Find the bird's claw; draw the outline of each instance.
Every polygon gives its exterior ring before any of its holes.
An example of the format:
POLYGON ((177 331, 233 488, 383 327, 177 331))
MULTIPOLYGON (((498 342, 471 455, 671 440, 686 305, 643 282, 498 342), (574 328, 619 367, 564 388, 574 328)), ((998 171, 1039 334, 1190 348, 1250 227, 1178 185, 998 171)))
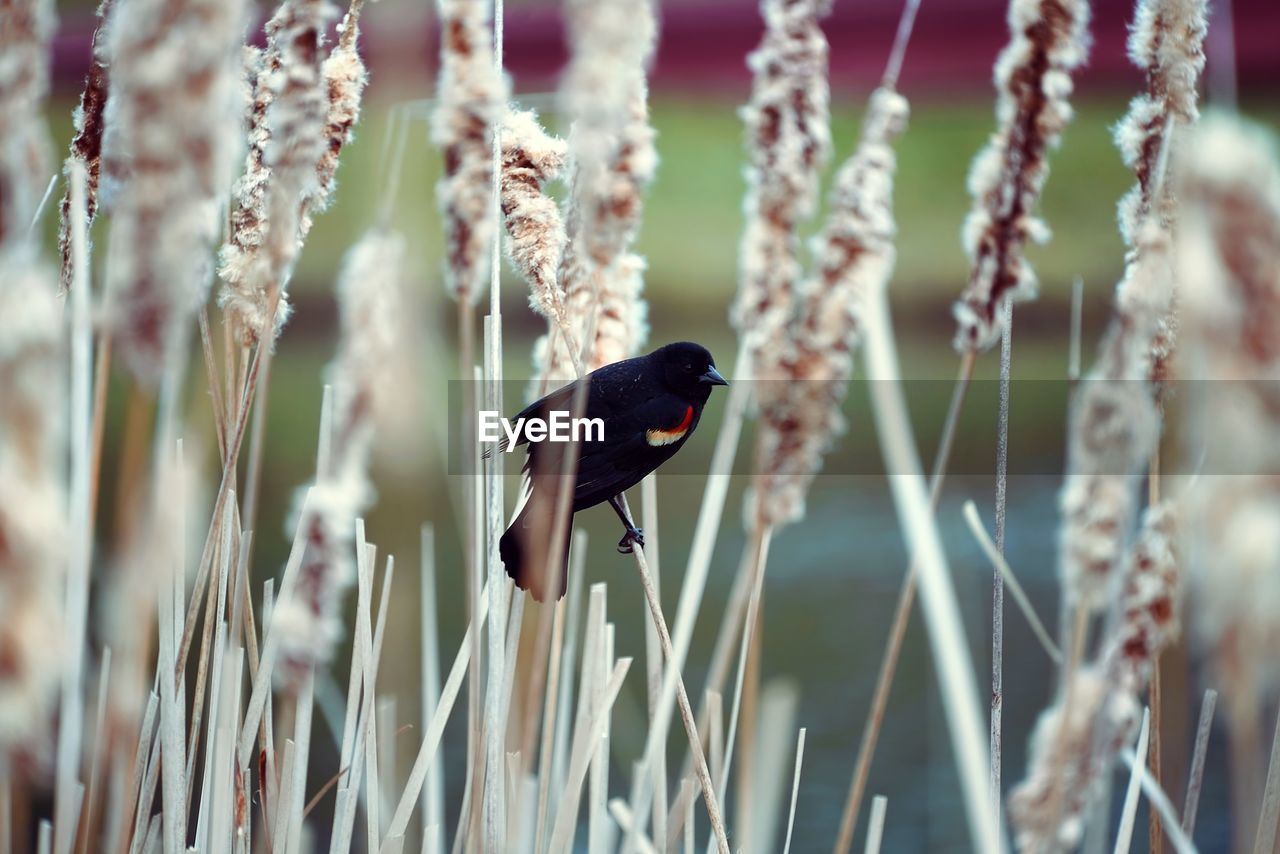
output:
POLYGON ((617 548, 619 553, 624 554, 629 554, 633 553, 635 544, 643 549, 645 544, 642 528, 628 528, 619 542, 617 548))

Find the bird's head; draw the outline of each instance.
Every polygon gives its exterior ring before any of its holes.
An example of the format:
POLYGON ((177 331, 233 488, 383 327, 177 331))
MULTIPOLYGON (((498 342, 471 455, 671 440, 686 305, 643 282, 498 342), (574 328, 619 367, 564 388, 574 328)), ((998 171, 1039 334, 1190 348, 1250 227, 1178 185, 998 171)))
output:
POLYGON ((680 342, 662 346, 651 354, 651 359, 656 362, 664 382, 671 391, 691 400, 705 401, 715 385, 728 385, 727 380, 717 371, 713 357, 707 349, 698 344, 690 342, 680 342))

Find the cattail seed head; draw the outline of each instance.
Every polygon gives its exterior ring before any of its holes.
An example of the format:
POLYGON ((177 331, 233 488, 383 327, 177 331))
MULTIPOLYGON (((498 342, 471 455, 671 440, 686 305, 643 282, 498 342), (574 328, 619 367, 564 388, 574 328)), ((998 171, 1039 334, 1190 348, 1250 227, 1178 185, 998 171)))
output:
POLYGON ((494 129, 502 119, 507 99, 508 83, 494 66, 487 0, 440 0, 439 9, 442 27, 441 60, 437 105, 432 117, 432 140, 444 153, 444 175, 436 188, 445 228, 445 280, 448 291, 458 300, 476 302, 486 290, 494 217, 492 209, 493 158, 492 143, 494 129))
POLYGON ((1034 298, 1037 280, 1023 253, 1027 242, 1045 242, 1049 234, 1047 226, 1035 214, 1041 190, 1048 176, 1048 152, 1057 145, 1072 113, 1068 99, 1073 89, 1071 74, 1087 59, 1089 8, 1087 0, 1010 0, 1009 12, 1011 39, 994 67, 997 91, 997 131, 972 163, 968 186, 975 201, 963 227, 963 243, 971 263, 969 281, 954 309, 958 327, 955 344, 961 352, 990 348, 1000 337, 1005 303, 1034 298))
POLYGON ((1103 669, 1093 666, 1079 668, 1060 700, 1042 713, 1031 735, 1028 778, 1017 786, 1009 797, 1009 814, 1015 830, 1015 842, 1019 852, 1054 852, 1074 850, 1082 838, 1089 814, 1103 790, 1103 781, 1111 772, 1116 754, 1129 741, 1141 715, 1137 701, 1130 693, 1113 691, 1103 669))
POLYGON ((298 491, 298 503, 310 491, 307 516, 300 521, 307 541, 298 583, 291 598, 278 604, 277 626, 281 627, 284 665, 279 678, 294 685, 310 663, 329 661, 342 634, 342 618, 345 596, 355 578, 355 521, 369 510, 376 496, 368 473, 377 423, 393 401, 394 389, 388 367, 397 359, 400 278, 406 245, 401 235, 377 227, 364 235, 345 257, 337 285, 340 320, 340 346, 326 373, 334 395, 328 459, 322 459, 314 484, 298 491))
POLYGON ((335 108, 330 101, 330 84, 324 76, 324 32, 335 11, 326 0, 285 0, 266 26, 267 47, 260 55, 256 74, 246 170, 236 188, 236 209, 232 216, 232 233, 222 251, 220 272, 225 284, 218 301, 246 346, 263 339, 272 344, 288 318, 287 287, 301 244, 310 204, 327 198, 322 162, 332 149, 330 110, 346 115, 344 107, 335 108))
POLYGON ((513 264, 531 285, 530 304, 534 311, 545 316, 562 328, 568 322, 558 275, 566 239, 559 208, 555 200, 543 191, 543 185, 559 177, 565 163, 566 146, 563 141, 550 135, 541 127, 533 111, 508 110, 502 125, 501 206, 507 233, 507 253, 513 264))
MULTIPOLYGON (((583 367, 587 371, 637 354, 647 336, 647 308, 642 296, 645 260, 631 251, 640 223, 644 196, 658 164, 648 112, 646 72, 653 50, 656 27, 650 0, 575 0, 567 7, 572 58, 560 95, 563 110, 573 121, 568 145, 572 160, 572 179, 564 217, 567 240, 559 272, 569 324, 577 340, 584 342, 583 367)), ((535 375, 530 394, 572 380, 576 375, 575 361, 558 330, 552 329, 535 345, 535 375)))
POLYGON ((789 331, 786 350, 776 362, 783 379, 762 384, 759 391, 761 434, 758 451, 763 472, 768 474, 767 486, 757 493, 762 523, 775 527, 798 519, 803 515, 805 495, 826 454, 845 427, 841 409, 853 371, 853 352, 859 340, 860 308, 867 292, 886 288, 894 266, 896 228, 891 197, 897 160, 892 146, 907 124, 908 103, 892 89, 882 88, 873 93, 858 148, 836 174, 824 228, 813 244, 818 270, 805 280, 799 295, 799 312, 789 331))
POLYGON ((1280 398, 1274 381, 1280 374, 1280 168, 1273 136, 1236 118, 1214 116, 1205 118, 1185 143, 1177 190, 1184 207, 1179 222, 1179 267, 1185 344, 1178 360, 1180 374, 1192 382, 1186 408, 1187 455, 1203 472, 1185 498, 1187 572, 1194 640, 1213 659, 1218 679, 1229 702, 1254 703, 1279 689, 1273 657, 1280 640, 1280 472, 1280 398))
POLYGON ((107 40, 112 90, 106 115, 115 140, 113 174, 124 176, 113 211, 108 288, 112 295, 113 320, 124 360, 136 377, 147 384, 157 382, 177 328, 205 298, 212 275, 210 252, 219 230, 222 193, 229 183, 238 140, 237 73, 245 5, 237 0, 120 0, 112 10, 107 40))
POLYGON ((756 379, 768 379, 776 375, 769 354, 780 350, 794 311, 794 301, 802 275, 796 230, 799 223, 812 214, 817 200, 819 175, 830 153, 828 61, 828 45, 817 21, 831 9, 829 0, 762 0, 761 7, 766 29, 763 40, 747 61, 753 73, 752 95, 741 113, 747 130, 748 167, 744 233, 740 245, 740 286, 731 314, 734 326, 749 339, 748 349, 756 379))

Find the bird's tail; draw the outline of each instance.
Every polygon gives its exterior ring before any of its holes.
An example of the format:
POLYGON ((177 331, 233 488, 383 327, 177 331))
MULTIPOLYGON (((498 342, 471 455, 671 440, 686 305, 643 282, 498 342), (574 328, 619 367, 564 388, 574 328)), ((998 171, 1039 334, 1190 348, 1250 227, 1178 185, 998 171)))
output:
POLYGON ((572 527, 572 512, 567 513, 564 523, 556 533, 556 503, 553 495, 544 495, 535 489, 528 496, 500 540, 500 555, 507 573, 521 590, 529 590, 536 602, 559 600, 565 593, 567 582, 570 535, 572 527), (558 560, 552 553, 553 542, 557 544, 558 560), (556 560, 556 566, 550 565, 550 560, 556 560))

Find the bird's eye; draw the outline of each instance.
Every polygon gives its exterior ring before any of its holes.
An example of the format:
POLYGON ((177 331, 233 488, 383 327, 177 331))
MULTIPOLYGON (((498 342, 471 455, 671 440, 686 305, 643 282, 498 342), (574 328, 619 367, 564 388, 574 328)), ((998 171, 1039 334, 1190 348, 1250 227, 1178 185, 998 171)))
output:
POLYGON ((683 366, 683 370, 687 373, 693 373, 693 366, 691 363, 687 363, 683 366))

